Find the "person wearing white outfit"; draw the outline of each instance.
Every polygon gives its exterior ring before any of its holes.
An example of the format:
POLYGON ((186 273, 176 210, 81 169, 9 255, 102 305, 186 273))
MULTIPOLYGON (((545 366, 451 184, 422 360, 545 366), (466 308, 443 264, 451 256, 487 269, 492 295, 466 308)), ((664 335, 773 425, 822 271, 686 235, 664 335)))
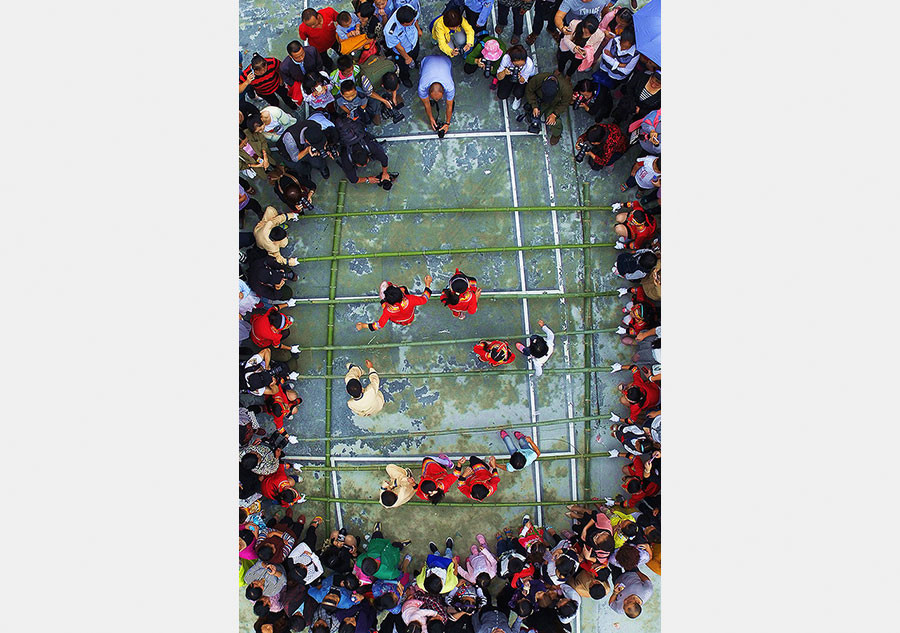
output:
POLYGON ((547 326, 543 320, 539 320, 538 323, 546 335, 546 339, 540 335, 534 334, 526 341, 527 347, 521 343, 516 342, 516 348, 527 358, 531 359, 535 372, 535 377, 540 377, 543 372, 542 367, 553 353, 555 336, 552 330, 547 326))

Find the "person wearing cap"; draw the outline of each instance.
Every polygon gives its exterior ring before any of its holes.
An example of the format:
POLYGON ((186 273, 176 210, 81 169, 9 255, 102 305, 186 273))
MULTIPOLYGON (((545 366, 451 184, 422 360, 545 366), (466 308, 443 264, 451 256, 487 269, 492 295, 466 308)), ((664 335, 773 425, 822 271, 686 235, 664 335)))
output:
POLYGON ((347 364, 347 372, 344 379, 347 392, 352 397, 346 404, 356 415, 365 416, 372 416, 381 411, 385 402, 383 394, 379 391, 380 379, 371 361, 366 359, 365 364, 368 369, 369 384, 363 389, 360 379, 363 373, 360 367, 351 363, 347 364))
POLYGON ((327 179, 331 175, 323 154, 326 144, 326 136, 321 124, 315 120, 309 119, 299 121, 286 129, 284 133, 277 143, 280 155, 284 157, 286 167, 299 174, 309 175, 311 167, 319 170, 323 178, 327 179))
POLYGON ((488 36, 479 40, 465 58, 463 69, 466 74, 472 74, 478 69, 487 70, 490 74, 494 76, 491 87, 492 90, 496 88, 496 75, 499 68, 499 61, 506 50, 506 44, 498 38, 493 36, 488 36))
POLYGON ((530 78, 526 86, 525 93, 526 102, 531 109, 530 115, 534 118, 543 117, 550 137, 549 142, 551 146, 559 142, 562 132, 561 116, 567 109, 572 99, 573 89, 571 82, 568 77, 558 71, 558 69, 551 72, 539 73, 530 78))
POLYGON ((466 318, 466 314, 475 314, 477 310, 477 303, 481 293, 481 289, 477 287, 477 279, 466 275, 457 268, 454 275, 450 279, 447 287, 442 292, 440 299, 443 304, 449 308, 455 317, 461 320, 466 318))
POLYGON ((373 135, 367 131, 361 122, 344 117, 337 120, 336 126, 339 132, 341 140, 340 149, 340 165, 350 183, 363 183, 379 185, 386 190, 390 190, 398 174, 389 174, 388 169, 389 160, 382 144, 377 141, 373 135), (372 158, 378 161, 381 165, 381 176, 368 176, 360 177, 357 172, 360 168, 366 167, 372 158))
POLYGON ((398 59, 400 82, 409 89, 413 85, 410 76, 410 69, 414 66, 419 53, 419 46, 418 39, 421 32, 417 22, 418 13, 412 6, 400 6, 388 20, 383 30, 386 46, 391 49, 398 59))
POLYGON ((430 286, 433 279, 430 275, 426 275, 424 281, 426 286, 422 295, 412 295, 405 286, 396 286, 386 281, 382 282, 379 292, 383 309, 382 315, 378 321, 369 323, 359 322, 355 325, 358 331, 367 328, 372 331, 384 328, 389 320, 398 325, 410 325, 414 320, 416 306, 426 304, 432 293, 430 286))
POLYGON ((452 66, 450 58, 443 55, 431 55, 423 58, 418 86, 418 95, 423 104, 432 129, 442 138, 449 128, 453 110, 453 101, 455 97, 455 86, 452 76, 452 66), (447 100, 445 121, 439 125, 436 121, 436 115, 440 109, 440 102, 443 98, 447 100))
POLYGON ((260 220, 253 230, 254 237, 258 247, 272 257, 280 264, 287 264, 294 267, 297 263, 297 259, 293 257, 286 259, 281 253, 281 248, 286 247, 288 243, 287 232, 280 226, 289 220, 295 221, 299 218, 299 214, 294 212, 280 213, 272 206, 268 206, 260 220))

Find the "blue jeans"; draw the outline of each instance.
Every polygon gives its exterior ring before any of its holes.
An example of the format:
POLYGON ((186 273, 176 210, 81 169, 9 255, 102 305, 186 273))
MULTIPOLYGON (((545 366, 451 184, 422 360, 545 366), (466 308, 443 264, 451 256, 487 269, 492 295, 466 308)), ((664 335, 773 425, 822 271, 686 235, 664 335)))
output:
POLYGON ((511 455, 515 454, 519 448, 527 449, 531 447, 526 441, 524 436, 518 439, 519 445, 518 448, 512 438, 508 435, 501 437, 507 449, 511 455))

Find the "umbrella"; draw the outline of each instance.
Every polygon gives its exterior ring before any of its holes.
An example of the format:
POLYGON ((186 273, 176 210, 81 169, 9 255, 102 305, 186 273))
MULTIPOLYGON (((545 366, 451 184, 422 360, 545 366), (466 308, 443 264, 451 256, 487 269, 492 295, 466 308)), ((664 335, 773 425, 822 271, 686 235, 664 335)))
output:
POLYGON ((661 66, 661 0, 652 0, 634 14, 633 23, 636 39, 637 50, 655 63, 661 66))

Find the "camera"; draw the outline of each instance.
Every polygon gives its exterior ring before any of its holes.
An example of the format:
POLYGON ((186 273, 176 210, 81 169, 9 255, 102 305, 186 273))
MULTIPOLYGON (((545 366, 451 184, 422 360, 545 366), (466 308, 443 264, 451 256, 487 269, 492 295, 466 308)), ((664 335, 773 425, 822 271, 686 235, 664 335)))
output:
POLYGON ((309 211, 313 209, 313 205, 309 199, 305 196, 301 196, 298 204, 303 207, 304 211, 309 211))
POLYGON ((516 121, 521 123, 527 119, 528 121, 528 125, 527 132, 533 134, 540 134, 541 128, 541 117, 534 117, 530 111, 526 110, 516 116, 516 121))
POLYGON ((383 106, 385 116, 391 118, 394 124, 398 123, 405 119, 405 115, 396 108, 393 107, 383 106))
POLYGON ((576 153, 574 157, 574 160, 579 163, 583 162, 587 151, 590 150, 591 146, 588 142, 584 141, 579 141, 576 146, 576 153))
POLYGON ((576 109, 580 107, 584 102, 585 104, 585 99, 581 93, 576 92, 573 98, 572 107, 576 109))

